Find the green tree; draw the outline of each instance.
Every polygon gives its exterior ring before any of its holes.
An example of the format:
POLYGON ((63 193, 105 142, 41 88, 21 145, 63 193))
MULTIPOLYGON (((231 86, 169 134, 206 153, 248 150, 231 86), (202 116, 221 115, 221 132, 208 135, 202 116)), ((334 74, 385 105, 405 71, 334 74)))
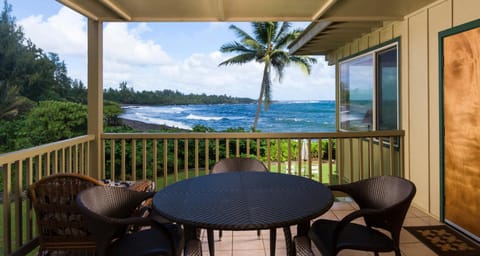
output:
POLYGON ((26 98, 19 94, 19 88, 16 86, 12 86, 8 84, 8 83, 4 81, 0 81, 0 120, 10 120, 18 116, 21 112, 25 112, 32 107, 34 103, 26 98))
POLYGON ((71 102, 49 101, 41 101, 38 106, 32 109, 27 115, 22 128, 18 137, 20 145, 16 145, 20 148, 34 146, 79 136, 86 134, 87 128, 87 106, 71 102))
POLYGON ((251 61, 255 61, 264 64, 263 76, 261 84, 260 94, 257 102, 257 106, 255 118, 253 125, 253 130, 255 130, 257 125, 262 103, 264 104, 264 109, 267 110, 271 101, 271 71, 272 67, 276 71, 279 83, 282 80, 284 69, 291 63, 295 64, 308 74, 310 74, 312 64, 316 64, 316 59, 305 56, 293 55, 288 52, 287 46, 300 35, 302 31, 298 29, 290 30, 292 24, 288 22, 252 22, 253 36, 234 25, 230 26, 240 40, 221 45, 220 51, 226 53, 237 53, 239 54, 220 63, 219 66, 225 65, 244 64, 251 61))

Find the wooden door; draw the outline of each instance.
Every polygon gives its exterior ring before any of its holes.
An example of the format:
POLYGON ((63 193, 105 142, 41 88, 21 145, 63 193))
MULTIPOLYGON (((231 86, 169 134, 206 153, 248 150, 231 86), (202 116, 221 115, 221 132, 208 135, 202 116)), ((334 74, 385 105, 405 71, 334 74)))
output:
POLYGON ((480 237, 480 105, 480 28, 473 28, 468 30, 450 35, 443 38, 443 76, 444 134, 444 212, 445 221, 477 239, 480 237))

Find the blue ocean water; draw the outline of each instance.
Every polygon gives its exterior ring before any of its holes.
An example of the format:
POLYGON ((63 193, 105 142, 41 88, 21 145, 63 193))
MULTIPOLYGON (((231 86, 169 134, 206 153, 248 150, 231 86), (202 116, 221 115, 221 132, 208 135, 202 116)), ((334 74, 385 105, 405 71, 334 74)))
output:
MULTIPOLYGON (((236 128, 241 127, 248 131, 253 124, 256 108, 256 104, 216 104, 214 105, 183 105, 161 106, 129 106, 124 108, 125 112, 121 117, 127 119, 141 121, 147 123, 159 124, 186 129, 191 129, 196 125, 203 125, 214 129, 217 131, 224 131, 230 128, 236 128)), ((272 103, 267 111, 263 111, 263 105, 257 128, 257 129, 266 132, 330 132, 335 131, 335 101, 282 101, 272 103)))

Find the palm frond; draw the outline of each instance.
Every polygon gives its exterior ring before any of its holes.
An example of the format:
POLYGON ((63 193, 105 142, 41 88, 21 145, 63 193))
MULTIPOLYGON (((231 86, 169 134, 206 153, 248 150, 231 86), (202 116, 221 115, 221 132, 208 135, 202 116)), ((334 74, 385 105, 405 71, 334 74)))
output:
POLYGON ((244 53, 255 52, 255 50, 250 49, 245 45, 235 41, 234 42, 228 43, 225 44, 220 47, 220 51, 224 53, 229 53, 233 52, 244 53))
POLYGON ((233 24, 229 26, 229 29, 233 30, 237 37, 239 37, 242 42, 246 40, 253 40, 255 39, 246 32, 235 25, 234 26, 233 24))
POLYGON ((256 55, 251 53, 244 53, 246 54, 241 54, 228 59, 220 63, 218 66, 224 66, 236 64, 244 64, 251 61, 256 59, 256 55))
POLYGON ((289 30, 291 26, 291 23, 287 22, 283 22, 278 30, 274 39, 272 40, 275 42, 279 41, 279 38, 283 37, 285 33, 286 34, 290 34, 289 30))
POLYGON ((317 63, 317 59, 311 57, 305 56, 301 56, 293 55, 289 57, 290 61, 290 62, 295 64, 295 65, 299 66, 302 71, 308 75, 312 72, 311 71, 312 65, 317 63))

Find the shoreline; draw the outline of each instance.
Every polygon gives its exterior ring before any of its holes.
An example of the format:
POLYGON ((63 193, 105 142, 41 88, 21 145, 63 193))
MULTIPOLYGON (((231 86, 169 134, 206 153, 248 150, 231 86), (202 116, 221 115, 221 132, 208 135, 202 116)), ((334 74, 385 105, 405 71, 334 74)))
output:
POLYGON ((155 131, 164 131, 168 130, 183 131, 189 132, 190 130, 183 129, 164 125, 155 124, 142 122, 142 121, 127 119, 119 117, 121 124, 130 128, 134 130, 142 132, 155 131))

